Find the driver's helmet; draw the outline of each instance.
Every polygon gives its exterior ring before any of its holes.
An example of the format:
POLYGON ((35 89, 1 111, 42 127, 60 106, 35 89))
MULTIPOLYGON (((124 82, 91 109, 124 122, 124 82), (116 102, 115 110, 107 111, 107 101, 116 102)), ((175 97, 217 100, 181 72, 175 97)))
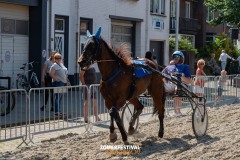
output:
POLYGON ((180 63, 184 63, 184 58, 185 58, 183 53, 180 51, 176 51, 172 54, 172 58, 176 58, 174 57, 179 56, 180 58, 179 64, 180 63))

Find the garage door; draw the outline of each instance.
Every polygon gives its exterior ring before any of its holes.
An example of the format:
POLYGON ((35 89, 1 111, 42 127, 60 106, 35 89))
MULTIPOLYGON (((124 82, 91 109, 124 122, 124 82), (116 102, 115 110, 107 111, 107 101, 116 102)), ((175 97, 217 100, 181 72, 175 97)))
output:
POLYGON ((128 21, 113 21, 111 24, 111 29, 112 31, 111 36, 111 40, 115 47, 117 48, 123 43, 127 44, 129 48, 129 51, 133 51, 131 50, 132 44, 132 34, 133 26, 132 22, 128 21))
MULTIPOLYGON (((0 58, 1 62, 0 67, 0 77, 11 77, 11 86, 12 88, 16 88, 16 83, 17 73, 21 72, 19 68, 20 68, 22 64, 28 62, 28 54, 29 56, 28 50, 29 46, 28 27, 29 14, 28 11, 28 6, 23 6, 10 4, 0 3, 0 39, 0 58)), ((0 80, 0 85, 5 86, 7 86, 7 81, 0 80)))

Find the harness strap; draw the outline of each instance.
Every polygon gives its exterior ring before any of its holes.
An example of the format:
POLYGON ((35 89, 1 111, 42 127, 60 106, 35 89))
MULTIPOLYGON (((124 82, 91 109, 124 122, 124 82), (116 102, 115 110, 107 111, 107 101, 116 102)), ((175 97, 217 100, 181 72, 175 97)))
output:
POLYGON ((135 72, 135 67, 136 66, 132 65, 132 82, 130 88, 129 94, 128 95, 127 100, 131 99, 133 95, 136 88, 136 76, 134 70, 135 72))
POLYGON ((108 83, 114 79, 120 74, 121 70, 120 69, 118 70, 114 73, 113 74, 107 81, 103 81, 103 82, 108 83))

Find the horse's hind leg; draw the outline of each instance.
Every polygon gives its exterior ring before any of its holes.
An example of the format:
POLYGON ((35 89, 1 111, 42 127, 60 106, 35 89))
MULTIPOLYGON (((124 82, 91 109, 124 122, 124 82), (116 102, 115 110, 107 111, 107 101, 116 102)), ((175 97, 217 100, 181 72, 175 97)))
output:
POLYGON ((134 127, 133 127, 136 121, 136 120, 142 112, 142 111, 144 107, 140 102, 137 97, 132 99, 129 101, 129 102, 134 105, 134 108, 138 111, 134 112, 134 113, 129 123, 129 125, 128 134, 131 135, 133 134, 135 130, 134 131, 134 127))
POLYGON ((162 81, 161 81, 158 79, 154 79, 149 89, 152 91, 150 92, 154 102, 154 113, 156 113, 157 112, 160 123, 160 126, 158 135, 161 139, 163 137, 164 133, 164 113, 165 109, 164 108, 165 102, 165 98, 164 89, 162 81), (160 86, 158 87, 155 86, 160 86))
POLYGON ((125 143, 123 144, 128 144, 127 137, 126 133, 125 132, 123 127, 121 117, 120 119, 119 113, 116 107, 112 107, 110 110, 111 122, 110 127, 110 140, 111 142, 115 142, 117 138, 116 133, 114 131, 114 125, 113 120, 115 119, 117 125, 121 134, 123 142, 125 143), (112 134, 113 136, 112 138, 111 136, 112 134))

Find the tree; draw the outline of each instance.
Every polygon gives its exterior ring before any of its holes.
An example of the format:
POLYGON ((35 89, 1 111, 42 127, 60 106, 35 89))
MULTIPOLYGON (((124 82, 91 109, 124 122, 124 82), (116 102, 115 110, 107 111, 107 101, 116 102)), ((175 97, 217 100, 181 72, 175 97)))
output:
POLYGON ((240 6, 240 0, 205 0, 205 5, 210 8, 211 11, 215 13, 215 12, 219 13, 219 16, 214 18, 214 19, 210 21, 210 24, 216 25, 220 24, 229 23, 240 28, 240 14, 239 10, 240 6))
MULTIPOLYGON (((179 41, 179 50, 191 51, 195 53, 195 54, 198 53, 197 49, 193 48, 192 44, 191 43, 188 38, 187 38, 183 37, 185 38, 180 38, 179 41)), ((171 50, 172 48, 172 51, 175 47, 175 37, 170 37, 169 40, 169 46, 171 50)))

